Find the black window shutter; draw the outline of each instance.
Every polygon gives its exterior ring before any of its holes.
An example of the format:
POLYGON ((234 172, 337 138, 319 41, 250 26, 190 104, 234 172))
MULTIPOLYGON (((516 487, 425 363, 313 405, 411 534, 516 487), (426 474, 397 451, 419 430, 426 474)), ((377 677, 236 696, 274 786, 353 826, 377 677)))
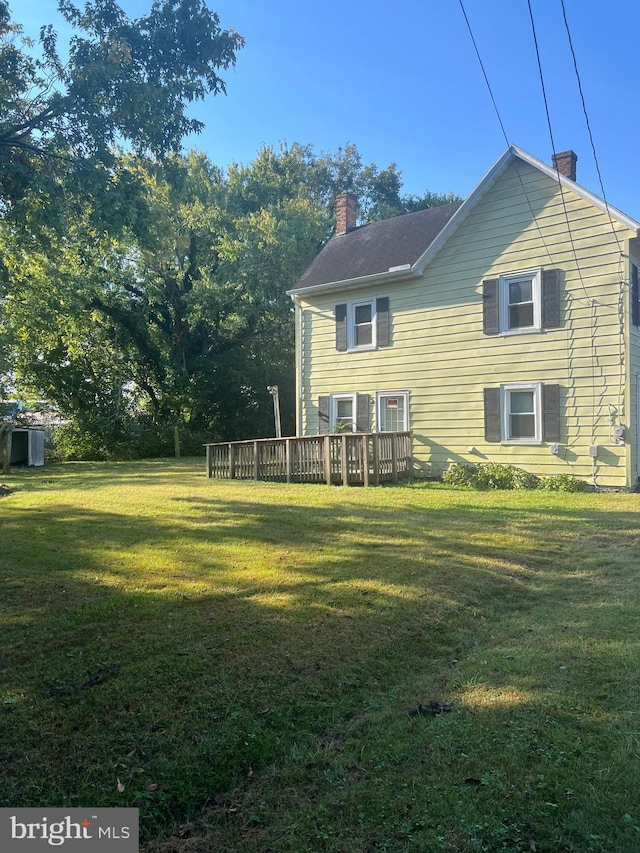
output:
POLYGON ((500 397, 500 388, 484 388, 484 418, 485 440, 488 442, 501 442, 500 397))
POLYGON ((632 325, 640 326, 640 293, 638 267, 633 263, 632 268, 631 304, 632 325))
POLYGON ((361 432, 370 432, 370 421, 371 399, 370 394, 357 394, 356 431, 361 432))
POLYGON ((340 304, 335 306, 336 340, 336 349, 339 351, 346 351, 348 347, 347 336, 347 304, 340 304))
POLYGON ((543 440, 550 442, 560 442, 560 385, 549 385, 545 384, 542 388, 543 416, 543 440))
POLYGON ((542 271, 542 327, 546 329, 551 328, 556 328, 560 326, 560 292, 559 283, 560 279, 559 270, 555 269, 551 269, 542 271))
POLYGON ((382 347, 386 347, 390 345, 389 301, 389 297, 381 297, 376 300, 376 315, 377 331, 376 338, 377 346, 382 347))
POLYGON ((486 335, 499 335, 499 279, 483 280, 483 333, 486 335))
POLYGON ((329 432, 329 420, 330 398, 327 394, 327 396, 320 396, 318 402, 318 407, 319 425, 318 430, 319 434, 325 434, 329 432))

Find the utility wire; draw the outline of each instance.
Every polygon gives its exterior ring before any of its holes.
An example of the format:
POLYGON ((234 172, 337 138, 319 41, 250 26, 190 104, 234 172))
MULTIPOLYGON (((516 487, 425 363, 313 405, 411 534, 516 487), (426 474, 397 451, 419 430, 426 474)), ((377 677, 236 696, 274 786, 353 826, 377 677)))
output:
POLYGON ((588 114, 575 52, 572 38, 568 22, 564 0, 560 0, 564 23, 575 72, 584 115, 597 173, 602 196, 609 218, 611 226, 618 249, 622 252, 618 235, 615 229, 607 198, 605 191, 591 127, 588 114))
MULTIPOLYGON (((585 285, 574 241, 564 193, 556 158, 556 150, 545 84, 533 13, 531 4, 531 0, 526 0, 529 12, 537 62, 549 133, 556 169, 559 188, 567 227, 567 231, 580 283, 586 299, 591 308, 592 313, 590 342, 591 356, 592 414, 592 443, 596 442, 596 366, 598 362, 596 344, 596 333, 597 323, 596 300, 590 297, 585 285)), ((594 457, 593 466, 593 479, 596 486, 596 461, 594 457)))
POLYGON ((556 170, 561 199, 567 226, 567 231, 573 254, 581 286, 587 300, 591 303, 592 299, 588 293, 583 279, 571 228, 570 220, 564 194, 564 189, 560 177, 560 173, 557 165, 556 154, 557 154, 553 132, 541 61, 534 18, 531 5, 531 0, 527 0, 534 44, 545 111, 554 161, 556 164, 556 170))
POLYGON ((462 0, 459 0, 459 4, 461 9, 471 38, 487 87, 504 137, 508 147, 510 147, 510 143, 503 123, 500 114, 484 65, 482 61, 478 47, 464 6, 462 0))
MULTIPOLYGON (((468 17, 462 0, 458 1, 466 23, 473 46, 499 123, 500 127, 508 148, 511 148, 511 143, 509 139, 497 105, 483 61, 468 17)), ((533 221, 538 232, 539 237, 551 263, 554 264, 554 260, 544 238, 542 231, 525 186, 520 169, 520 164, 517 156, 514 160, 514 165, 523 195, 526 200, 533 221)))

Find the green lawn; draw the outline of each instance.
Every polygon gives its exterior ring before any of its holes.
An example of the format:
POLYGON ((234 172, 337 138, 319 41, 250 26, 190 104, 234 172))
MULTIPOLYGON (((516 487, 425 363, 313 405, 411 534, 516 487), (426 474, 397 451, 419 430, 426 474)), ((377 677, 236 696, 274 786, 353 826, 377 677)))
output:
POLYGON ((13 473, 2 481, 14 491, 0 500, 0 678, 0 806, 139 806, 144 850, 161 853, 334 853, 463 851, 636 852, 640 849, 640 495, 472 492, 425 484, 371 490, 208 481, 202 460, 109 465, 71 464, 13 473))

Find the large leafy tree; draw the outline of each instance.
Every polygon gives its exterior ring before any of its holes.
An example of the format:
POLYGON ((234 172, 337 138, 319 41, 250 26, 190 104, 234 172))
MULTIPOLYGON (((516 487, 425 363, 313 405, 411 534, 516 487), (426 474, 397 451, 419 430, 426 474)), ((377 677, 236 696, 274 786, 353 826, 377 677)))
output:
MULTIPOLYGON (((129 434, 134 423, 169 439, 175 425, 196 441, 273 435, 272 401, 265 386, 275 384, 281 388, 284 432, 293 431, 294 397, 293 321, 292 304, 286 293, 332 232, 334 198, 346 186, 364 198, 363 220, 405 211, 416 200, 401 194, 401 179, 395 167, 364 166, 355 147, 349 146, 333 155, 316 154, 311 146, 294 145, 277 150, 265 147, 251 164, 233 165, 224 173, 202 154, 171 155, 156 163, 133 155, 120 157, 111 169, 112 203, 105 221, 105 206, 89 198, 76 206, 65 233, 53 227, 31 236, 28 247, 21 233, 4 231, 4 259, 15 284, 6 304, 20 382, 55 402, 84 435, 95 436, 90 452, 106 452, 129 434)), ((153 453, 170 447, 156 444, 149 448, 153 453)))
POLYGON ((59 0, 58 8, 74 33, 63 55, 53 26, 43 26, 37 47, 22 38, 22 28, 12 20, 6 0, 0 0, 0 96, 3 106, 0 118, 0 197, 10 202, 20 197, 27 187, 53 173, 54 177, 61 163, 73 162, 83 173, 98 161, 110 165, 115 145, 128 145, 137 152, 158 155, 178 149, 185 135, 200 130, 203 124, 187 115, 189 103, 226 90, 219 72, 232 66, 244 39, 232 30, 222 30, 218 15, 210 11, 203 0, 155 0, 148 15, 131 21, 113 0, 89 0, 81 9, 68 0, 59 0))
MULTIPOLYGON (((0 380, 22 366, 38 387, 78 415, 92 408, 90 352, 96 353, 104 333, 86 322, 87 294, 94 284, 87 259, 101 251, 112 258, 121 250, 116 243, 144 213, 144 190, 132 170, 123 169, 117 150, 123 147, 154 160, 178 149, 185 134, 200 131, 202 124, 188 115, 189 103, 226 90, 221 73, 232 65, 244 41, 235 31, 222 29, 217 15, 201 0, 154 0, 149 14, 131 21, 114 0, 90 0, 80 7, 63 0, 57 6, 73 33, 68 45, 61 45, 53 27, 43 26, 36 44, 24 38, 21 26, 13 20, 6 0, 0 0, 0 300, 0 380), (59 370, 43 356, 56 329, 61 334, 57 349, 64 350, 67 341, 83 339, 83 363, 64 356, 59 370), (77 381, 71 381, 73 364, 77 369, 77 381)), ((103 365, 95 373, 103 379, 114 373, 103 365)))

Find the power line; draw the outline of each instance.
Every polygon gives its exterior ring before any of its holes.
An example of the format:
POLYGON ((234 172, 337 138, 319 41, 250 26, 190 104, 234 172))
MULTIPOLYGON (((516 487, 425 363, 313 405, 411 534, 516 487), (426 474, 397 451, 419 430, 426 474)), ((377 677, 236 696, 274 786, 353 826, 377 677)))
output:
POLYGON ((564 194, 564 189, 560 177, 560 173, 557 163, 556 154, 557 154, 553 132, 541 60, 534 18, 531 5, 531 0, 527 0, 539 75, 553 156, 564 214, 567 227, 567 232, 580 282, 582 288, 586 299, 590 302, 592 299, 588 293, 583 279, 571 228, 570 220, 564 194))
MULTIPOLYGON (((497 105, 490 83, 470 22, 463 4, 463 0, 459 0, 459 4, 463 14, 487 88, 497 116, 500 127, 508 148, 511 148, 511 143, 509 139, 497 105)), ((550 261, 553 265, 554 260, 544 238, 544 236, 525 186, 520 169, 520 164, 517 157, 514 160, 515 169, 523 195, 526 200, 533 221, 536 227, 540 239, 550 261)))
MULTIPOLYGON (((580 264, 578 259, 562 183, 556 157, 556 150, 544 78, 533 13, 530 0, 527 1, 537 62, 549 133, 554 159, 564 214, 567 227, 567 232, 572 251, 579 280, 587 302, 591 307, 592 316, 590 341, 591 361, 592 423, 591 422, 592 444, 596 442, 596 426, 598 418, 596 414, 596 365, 602 369, 598 359, 596 346, 597 324, 598 315, 596 309, 597 302, 594 298, 590 297, 585 285, 580 264)), ((596 461, 594 457, 593 464, 593 475, 594 485, 597 485, 596 461)))
POLYGON ((478 47, 465 9, 462 0, 459 0, 459 4, 461 8, 480 66, 494 107, 502 132, 508 147, 510 147, 510 143, 503 123, 498 108, 484 65, 482 61, 478 47))
POLYGON ((588 114, 575 52, 572 38, 568 22, 564 0, 560 0, 563 16, 564 23, 575 72, 584 115, 597 173, 602 196, 607 212, 618 249, 622 251, 617 233, 613 225, 613 221, 605 191, 591 127, 588 114))

